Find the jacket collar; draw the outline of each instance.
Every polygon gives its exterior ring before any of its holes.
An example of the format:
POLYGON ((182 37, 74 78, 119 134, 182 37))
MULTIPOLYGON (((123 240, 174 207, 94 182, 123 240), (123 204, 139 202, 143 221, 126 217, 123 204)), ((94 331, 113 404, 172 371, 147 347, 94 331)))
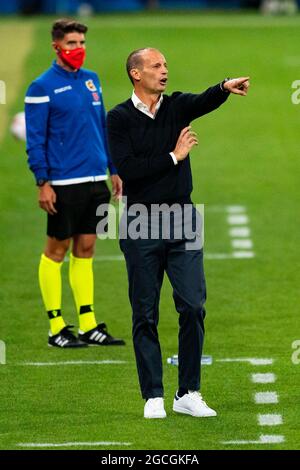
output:
POLYGON ((59 65, 57 63, 55 59, 52 64, 52 68, 58 73, 63 76, 71 79, 75 79, 81 76, 82 75, 82 71, 80 68, 78 71, 74 72, 70 72, 66 70, 59 65))

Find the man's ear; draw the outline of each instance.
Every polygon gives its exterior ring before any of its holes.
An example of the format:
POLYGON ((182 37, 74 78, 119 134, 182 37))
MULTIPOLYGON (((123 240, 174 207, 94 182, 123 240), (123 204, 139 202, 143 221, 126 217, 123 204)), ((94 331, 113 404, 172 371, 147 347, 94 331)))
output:
POLYGON ((130 70, 130 74, 132 78, 136 81, 140 81, 141 79, 140 73, 139 69, 135 68, 134 68, 130 70))
POLYGON ((60 48, 58 44, 56 43, 58 42, 52 42, 52 46, 56 53, 58 53, 60 50, 60 48))

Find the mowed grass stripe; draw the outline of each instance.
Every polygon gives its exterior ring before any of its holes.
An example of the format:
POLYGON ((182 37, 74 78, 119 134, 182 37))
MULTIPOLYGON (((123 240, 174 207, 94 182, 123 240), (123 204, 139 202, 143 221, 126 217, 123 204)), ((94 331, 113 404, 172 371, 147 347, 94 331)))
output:
POLYGON ((0 72, 0 80, 4 81, 6 85, 6 104, 0 106, 0 144, 2 140, 9 121, 9 110, 12 105, 18 96, 20 88, 23 84, 24 70, 24 64, 26 59, 32 48, 33 43, 34 29, 33 24, 27 23, 20 26, 20 22, 16 21, 9 21, 4 24, 1 22, 0 35, 0 41, 3 46, 1 51, 0 72))

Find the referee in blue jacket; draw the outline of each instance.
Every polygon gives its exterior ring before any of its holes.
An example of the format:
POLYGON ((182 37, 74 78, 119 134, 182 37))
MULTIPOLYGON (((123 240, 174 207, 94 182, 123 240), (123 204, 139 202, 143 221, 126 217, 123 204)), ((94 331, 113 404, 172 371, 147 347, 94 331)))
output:
POLYGON ((38 198, 40 207, 47 212, 47 239, 45 249, 39 264, 39 282, 44 303, 50 322, 48 345, 62 348, 83 347, 91 344, 100 346, 125 344, 123 340, 115 338, 108 333, 105 323, 97 324, 94 311, 94 282, 92 264, 96 238, 96 227, 101 218, 96 215, 97 207, 101 204, 108 204, 110 197, 110 192, 106 184, 108 168, 111 176, 113 195, 118 199, 122 193, 122 184, 110 159, 107 144, 105 118, 105 113, 100 82, 96 73, 81 68, 85 58, 85 37, 87 26, 69 19, 59 19, 52 26, 52 44, 57 56, 56 60, 48 70, 32 82, 25 96, 25 107, 27 138, 27 150, 29 166, 34 174, 38 190, 38 198), (71 326, 65 324, 61 309, 61 267, 66 254, 71 245, 69 278, 79 318, 79 327, 78 338, 71 330, 71 326))

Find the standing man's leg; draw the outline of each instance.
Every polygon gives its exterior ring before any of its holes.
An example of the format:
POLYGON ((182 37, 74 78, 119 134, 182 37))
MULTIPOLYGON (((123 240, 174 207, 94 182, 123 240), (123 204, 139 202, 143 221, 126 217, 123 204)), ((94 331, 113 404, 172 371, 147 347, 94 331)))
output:
MULTIPOLYGON (((133 330, 133 340, 137 366, 141 391, 143 398, 147 400, 162 397, 164 393, 162 379, 162 360, 157 328, 159 319, 159 300, 164 271, 164 255, 162 242, 158 240, 135 240, 128 239, 120 241, 120 245, 126 260, 129 284, 129 296, 132 308, 133 330)), ((144 416, 147 417, 165 417, 163 416, 144 416)))
POLYGON ((69 278, 79 318, 79 339, 87 344, 102 346, 121 345, 125 345, 125 341, 119 338, 115 338, 109 334, 105 323, 97 324, 94 311, 94 286, 93 259, 97 237, 96 232, 99 223, 101 222, 103 226, 107 225, 108 204, 110 197, 110 192, 105 181, 84 184, 80 191, 82 195, 80 201, 80 218, 76 226, 76 235, 73 235, 73 241, 72 254, 70 255, 69 278), (97 216, 100 205, 104 210, 100 212, 107 215, 97 216))
POLYGON ((69 273, 69 277, 70 285, 72 289, 77 311, 79 318, 79 339, 87 344, 104 346, 117 345, 125 345, 124 340, 115 338, 108 333, 105 322, 97 325, 94 310, 94 286, 93 263, 93 257, 96 240, 96 235, 90 234, 82 234, 73 237, 73 248, 70 256, 69 273))
POLYGON ((206 300, 206 288, 203 264, 203 250, 201 244, 201 227, 197 223, 202 219, 194 207, 184 217, 184 222, 182 226, 184 235, 181 240, 168 240, 167 245, 167 262, 166 270, 173 288, 173 295, 176 308, 179 314, 179 339, 178 362, 178 372, 179 388, 175 396, 173 404, 173 410, 179 413, 187 414, 197 417, 207 417, 216 416, 216 412, 207 406, 200 393, 200 384, 201 360, 204 337, 204 321, 205 313, 204 304, 206 300), (193 228, 194 241, 184 239, 187 237, 186 230, 190 230, 188 221, 193 228))
POLYGON ((69 273, 69 280, 73 293, 77 311, 79 318, 79 329, 84 333, 96 327, 97 325, 94 312, 94 285, 93 266, 92 268, 94 251, 96 240, 96 235, 90 234, 84 235, 77 235, 73 237, 73 248, 70 256, 69 273))
POLYGON ((170 243, 167 258, 167 266, 166 270, 173 288, 173 296, 175 303, 176 309, 179 314, 179 348, 178 352, 179 360, 179 388, 183 390, 200 390, 200 371, 201 359, 204 337, 204 318, 205 314, 204 305, 206 298, 206 290, 203 263, 203 250, 198 250, 192 251, 186 250, 186 245, 185 241, 181 241, 174 243, 170 243))
POLYGON ((179 314, 179 343, 178 360, 179 388, 175 396, 173 404, 173 410, 178 413, 187 414, 196 417, 211 417, 216 416, 216 412, 207 405, 199 392, 200 388, 200 375, 201 359, 204 336, 204 319, 205 315, 204 304, 206 297, 205 281, 203 267, 203 250, 186 250, 185 241, 173 244, 169 249, 167 261, 167 273, 173 287, 173 294, 176 307, 179 314))
POLYGON ((61 278, 61 268, 66 253, 70 244, 70 239, 60 240, 53 237, 48 237, 45 250, 41 257, 39 268, 39 282, 43 300, 50 322, 50 329, 48 341, 48 345, 63 348, 84 347, 87 345, 76 338, 66 325, 62 317, 61 310, 61 299, 62 295, 61 278))
POLYGON ((48 236, 44 252, 41 256, 39 267, 39 282, 43 300, 50 322, 50 330, 52 335, 57 335, 66 325, 61 314, 61 301, 62 297, 61 276, 61 268, 66 253, 70 244, 70 238, 62 241, 48 236))

